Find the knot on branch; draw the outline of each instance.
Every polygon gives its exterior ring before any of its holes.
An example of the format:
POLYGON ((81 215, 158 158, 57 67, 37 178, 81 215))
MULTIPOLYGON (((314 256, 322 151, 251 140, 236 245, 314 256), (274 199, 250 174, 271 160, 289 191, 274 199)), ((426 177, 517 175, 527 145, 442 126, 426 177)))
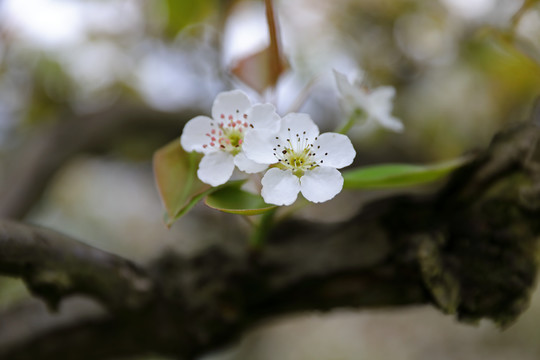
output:
POLYGON ((436 225, 432 232, 420 238, 418 257, 423 279, 435 302, 444 312, 456 314, 460 320, 475 321, 485 317, 491 319, 502 327, 508 326, 526 309, 534 286, 538 267, 537 261, 540 211, 538 205, 538 173, 533 154, 540 131, 535 125, 523 125, 496 136, 488 150, 473 163, 455 174, 435 204, 433 221, 436 225))

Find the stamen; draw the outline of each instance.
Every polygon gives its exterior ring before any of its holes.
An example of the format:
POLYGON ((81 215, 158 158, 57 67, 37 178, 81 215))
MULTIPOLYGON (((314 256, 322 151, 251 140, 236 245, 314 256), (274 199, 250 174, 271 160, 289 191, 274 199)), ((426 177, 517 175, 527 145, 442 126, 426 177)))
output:
POLYGON ((306 135, 306 131, 299 133, 291 133, 291 129, 288 127, 289 135, 291 135, 282 141, 279 136, 276 136, 276 140, 278 140, 274 146, 273 153, 277 160, 283 168, 291 169, 297 176, 301 176, 305 171, 312 170, 317 167, 319 167, 318 162, 312 157, 316 156, 316 153, 311 151, 314 147, 314 145, 306 135), (297 141, 291 141, 291 136, 296 136, 297 141))

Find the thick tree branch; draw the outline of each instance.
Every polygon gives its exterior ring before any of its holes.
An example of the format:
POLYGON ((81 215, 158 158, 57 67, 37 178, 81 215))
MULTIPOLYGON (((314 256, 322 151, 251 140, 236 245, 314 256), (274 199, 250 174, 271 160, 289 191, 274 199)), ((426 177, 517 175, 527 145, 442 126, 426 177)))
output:
POLYGON ((0 220, 0 273, 22 277, 33 294, 44 299, 52 309, 56 309, 60 300, 67 295, 76 294, 88 295, 100 301, 112 310, 122 311, 140 307, 150 299, 152 284, 147 275, 139 267, 128 261, 78 242, 63 235, 47 229, 18 224, 7 220, 0 220))
MULTIPOLYGON (((221 248, 211 248, 190 259, 170 252, 147 267, 147 276, 140 275, 152 285, 151 299, 88 323, 80 323, 50 332, 0 351, 0 357, 11 359, 102 359, 146 353, 161 353, 181 359, 192 359, 236 338, 250 326, 271 317, 299 311, 332 309, 338 307, 374 307, 432 303, 443 311, 469 321, 487 318, 507 327, 526 307, 536 278, 540 207, 539 154, 534 151, 540 131, 536 126, 525 124, 497 136, 488 150, 477 155, 474 161, 454 173, 447 185, 431 194, 420 196, 395 196, 369 204, 351 220, 337 225, 328 225, 292 220, 281 223, 270 233, 268 244, 260 251, 231 252, 221 248)), ((100 270, 102 262, 90 260, 99 255, 92 252, 89 260, 99 277, 107 275, 114 282, 121 272, 100 270)), ((19 275, 24 267, 6 262, 13 256, 1 255, 0 270, 19 275)), ((63 266, 31 257, 25 263, 63 273, 63 266)), ((72 241, 58 243, 59 248, 45 252, 45 257, 57 258, 72 241)), ((83 292, 121 307, 124 303, 93 293, 86 288, 83 292)), ((17 224, 14 234, 25 234, 17 224)))

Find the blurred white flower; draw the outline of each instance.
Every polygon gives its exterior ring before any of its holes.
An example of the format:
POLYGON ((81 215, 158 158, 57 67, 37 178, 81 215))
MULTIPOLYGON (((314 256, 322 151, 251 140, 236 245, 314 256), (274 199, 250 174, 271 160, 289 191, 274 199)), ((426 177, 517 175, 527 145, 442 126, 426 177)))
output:
POLYGON ((278 205, 291 205, 296 199, 300 191, 307 200, 314 202, 323 202, 331 199, 343 189, 343 178, 337 169, 350 165, 356 154, 354 149, 348 137, 344 135, 335 133, 327 133, 320 135, 318 127, 307 114, 292 113, 283 117, 278 133, 270 134, 259 131, 252 131, 245 136, 243 148, 248 159, 262 164, 275 165, 265 173, 262 182, 262 189, 261 194, 266 203, 278 205))
POLYGON ((405 128, 399 119, 391 115, 393 106, 392 102, 395 95, 395 89, 390 86, 383 86, 373 89, 369 89, 362 83, 363 79, 363 74, 361 74, 351 83, 344 74, 334 70, 334 73, 338 90, 341 96, 341 104, 350 121, 355 121, 360 120, 363 116, 366 123, 375 122, 388 129, 398 132, 400 132, 405 128))
POLYGON ((255 130, 262 130, 268 132, 276 132, 279 128, 279 122, 280 118, 272 104, 260 104, 252 106, 246 94, 239 90, 219 93, 213 104, 212 111, 212 118, 205 116, 198 116, 190 120, 185 126, 180 140, 183 148, 188 152, 195 151, 205 154, 200 163, 197 174, 200 180, 212 186, 218 186, 228 181, 233 172, 235 165, 241 170, 248 173, 254 173, 262 171, 267 168, 267 165, 257 163, 245 157, 242 148, 245 134, 255 130))

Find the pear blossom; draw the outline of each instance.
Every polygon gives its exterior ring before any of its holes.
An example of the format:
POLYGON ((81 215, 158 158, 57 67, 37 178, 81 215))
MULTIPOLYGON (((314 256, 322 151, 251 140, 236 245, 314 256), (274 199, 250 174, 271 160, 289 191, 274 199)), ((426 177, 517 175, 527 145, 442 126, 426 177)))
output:
POLYGON ((307 114, 295 113, 290 113, 281 120, 279 131, 273 134, 256 131, 246 134, 243 146, 244 152, 247 158, 258 163, 271 165, 270 169, 266 172, 261 182, 262 186, 261 194, 266 203, 278 205, 291 205, 296 199, 300 191, 307 200, 314 202, 324 202, 331 199, 342 190, 344 180, 338 169, 342 168, 351 164, 356 154, 351 142, 347 136, 336 133, 325 133, 319 136, 319 128, 307 114))
POLYGON ((229 180, 234 170, 235 166, 242 171, 249 173, 256 173, 266 169, 267 165, 257 163, 247 158, 242 150, 245 135, 251 131, 261 131, 274 132, 278 130, 280 118, 272 104, 258 104, 253 106, 246 94, 239 90, 219 93, 213 104, 212 111, 212 118, 205 116, 197 116, 186 123, 180 139, 182 147, 188 152, 195 151, 203 154, 197 173, 200 180, 210 185, 215 186, 223 184, 229 180))
POLYGON ((375 122, 386 128, 400 133, 404 128, 402 122, 391 114, 393 106, 392 102, 395 95, 395 88, 391 86, 383 86, 373 89, 369 89, 363 82, 363 74, 361 74, 351 83, 344 74, 334 70, 334 74, 338 90, 341 96, 341 102, 345 112, 350 116, 355 116, 355 112, 364 115, 366 120, 366 124, 375 122))

